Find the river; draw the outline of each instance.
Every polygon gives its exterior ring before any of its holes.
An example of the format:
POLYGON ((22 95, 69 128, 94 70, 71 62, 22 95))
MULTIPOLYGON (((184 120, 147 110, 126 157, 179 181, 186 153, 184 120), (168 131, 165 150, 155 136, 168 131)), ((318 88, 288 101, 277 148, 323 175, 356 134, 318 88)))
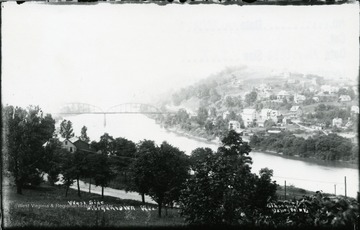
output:
MULTIPOLYGON (((313 191, 322 191, 328 193, 334 193, 336 188, 336 195, 345 195, 345 176, 346 178, 347 196, 356 197, 359 185, 358 169, 350 168, 339 166, 333 163, 320 163, 293 158, 285 157, 253 151, 250 154, 253 160, 252 171, 257 174, 261 168, 267 167, 274 170, 274 178, 278 184, 282 185, 286 182, 287 186, 292 185, 313 191)), ((81 115, 66 117, 66 119, 72 121, 75 135, 80 135, 80 129, 85 125, 88 129, 87 133, 91 140, 99 140, 100 136, 106 132, 115 138, 118 137, 123 137, 133 141, 136 143, 144 139, 153 140, 160 145, 164 140, 183 151, 190 156, 191 151, 199 147, 208 147, 214 150, 218 148, 217 144, 190 138, 176 134, 160 127, 155 121, 141 114, 111 114, 106 115, 106 125, 104 128, 104 115, 94 115, 81 115)))

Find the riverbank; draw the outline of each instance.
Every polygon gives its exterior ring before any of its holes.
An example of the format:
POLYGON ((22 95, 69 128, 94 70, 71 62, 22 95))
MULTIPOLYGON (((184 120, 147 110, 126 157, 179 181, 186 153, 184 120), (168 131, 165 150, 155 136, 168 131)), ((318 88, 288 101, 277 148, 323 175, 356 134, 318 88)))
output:
MULTIPOLYGON (((309 163, 313 163, 322 166, 328 166, 340 168, 344 168, 359 169, 359 165, 358 164, 354 162, 336 161, 329 161, 321 160, 314 158, 306 158, 298 156, 289 156, 278 152, 266 150, 261 150, 254 148, 252 148, 253 153, 254 151, 270 155, 281 157, 285 159, 288 159, 301 161, 309 163)), ((206 138, 187 133, 187 132, 182 130, 178 128, 168 128, 162 127, 168 132, 170 132, 182 137, 184 137, 201 142, 208 144, 219 146, 221 144, 221 140, 210 140, 206 138)), ((249 142, 249 139, 247 139, 243 137, 243 140, 249 142)))
POLYGON ((190 134, 180 129, 176 128, 168 128, 162 127, 168 132, 170 132, 176 134, 176 135, 184 137, 201 142, 208 144, 219 145, 221 144, 221 141, 219 140, 214 139, 210 140, 210 139, 204 137, 200 137, 192 134, 190 134))
POLYGON ((359 169, 359 165, 355 163, 350 162, 338 161, 329 161, 321 160, 314 158, 305 158, 298 156, 292 156, 284 155, 284 154, 273 151, 269 151, 259 150, 255 148, 252 148, 252 151, 280 157, 284 158, 285 159, 297 160, 309 163, 313 163, 322 166, 329 166, 333 167, 342 168, 359 169))

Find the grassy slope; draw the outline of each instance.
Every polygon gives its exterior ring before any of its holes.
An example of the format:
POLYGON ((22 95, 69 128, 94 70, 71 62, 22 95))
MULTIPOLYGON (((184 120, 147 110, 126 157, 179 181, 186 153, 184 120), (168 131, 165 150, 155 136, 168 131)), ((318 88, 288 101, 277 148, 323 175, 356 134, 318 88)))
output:
POLYGON ((175 226, 184 224, 184 220, 180 217, 177 209, 168 209, 168 216, 165 216, 165 210, 163 210, 163 218, 159 219, 157 216, 158 211, 155 205, 149 204, 145 205, 154 209, 149 211, 142 211, 140 207, 141 202, 130 200, 123 200, 111 197, 104 197, 103 201, 105 205, 111 205, 115 207, 133 206, 135 210, 87 210, 86 207, 74 206, 65 206, 70 201, 84 202, 88 205, 90 200, 101 201, 101 196, 82 192, 80 199, 77 195, 77 191, 69 189, 68 197, 65 197, 65 189, 61 187, 42 186, 36 189, 24 189, 23 195, 17 195, 15 187, 6 186, 7 194, 4 201, 8 204, 8 208, 5 207, 5 217, 4 226, 9 227, 30 226, 61 227, 84 226, 84 227, 103 226, 175 226))

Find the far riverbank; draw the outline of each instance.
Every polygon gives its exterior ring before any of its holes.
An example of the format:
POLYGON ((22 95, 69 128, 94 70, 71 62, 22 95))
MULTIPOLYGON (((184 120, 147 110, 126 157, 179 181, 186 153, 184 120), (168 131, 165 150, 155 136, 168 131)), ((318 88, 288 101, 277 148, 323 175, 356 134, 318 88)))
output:
MULTIPOLYGON (((289 159, 301 161, 311 163, 317 164, 323 166, 328 166, 340 168, 345 168, 358 169, 359 165, 358 164, 353 162, 337 161, 327 161, 321 160, 314 158, 305 158, 297 156, 292 156, 284 155, 280 153, 273 151, 268 151, 260 150, 252 147, 252 151, 280 157, 284 158, 285 159, 289 159)), ((208 144, 219 146, 221 144, 221 140, 210 140, 206 138, 193 135, 181 130, 181 132, 179 129, 175 128, 163 128, 168 132, 170 132, 182 137, 184 137, 201 142, 208 144)), ((249 141, 249 139, 242 137, 244 141, 250 142, 249 141)))

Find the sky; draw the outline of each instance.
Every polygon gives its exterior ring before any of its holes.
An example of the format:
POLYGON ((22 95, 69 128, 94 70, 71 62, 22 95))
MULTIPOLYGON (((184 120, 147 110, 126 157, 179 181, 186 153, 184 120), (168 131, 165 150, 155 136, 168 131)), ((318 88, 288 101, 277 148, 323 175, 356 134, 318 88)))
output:
POLYGON ((37 105, 50 110, 56 105, 67 102, 82 102, 97 105, 105 109, 113 105, 129 102, 146 102, 154 95, 189 85, 231 66, 246 65, 250 67, 263 66, 280 71, 292 71, 317 74, 327 77, 336 77, 357 78, 359 69, 359 15, 358 4, 330 6, 253 6, 188 5, 120 4, 74 5, 50 5, 34 2, 18 5, 13 2, 4 2, 2 12, 2 103, 22 106, 37 105))

